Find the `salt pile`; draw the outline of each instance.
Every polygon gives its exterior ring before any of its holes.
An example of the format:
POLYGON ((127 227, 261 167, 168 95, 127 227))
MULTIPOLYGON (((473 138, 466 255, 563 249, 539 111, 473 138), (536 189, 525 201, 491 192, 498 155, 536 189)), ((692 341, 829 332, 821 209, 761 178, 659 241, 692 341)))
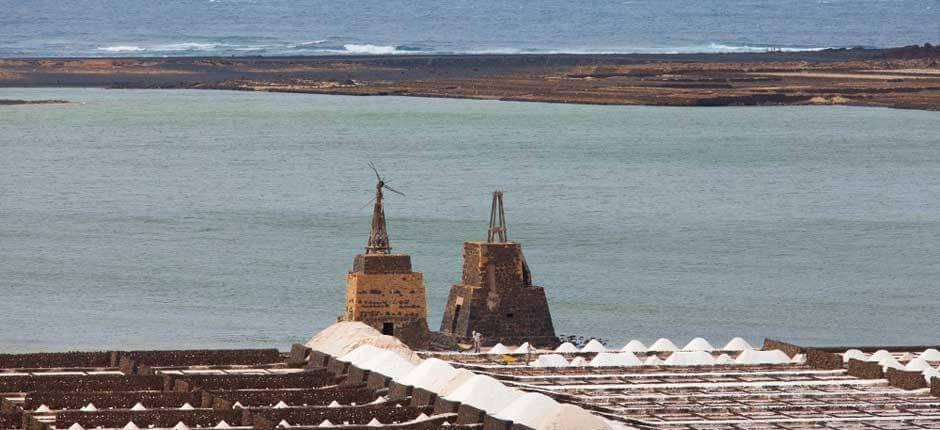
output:
POLYGON ((239 408, 244 409, 244 406, 238 401, 237 401, 232 405, 232 409, 237 409, 239 408))
POLYGON ((276 427, 281 428, 285 428, 290 427, 290 425, 286 420, 282 419, 277 425, 276 427))
POLYGON ((713 351, 715 348, 705 339, 700 337, 696 337, 687 344, 682 350, 685 351, 713 351))
POLYGON ((190 430, 190 429, 186 424, 181 421, 180 421, 171 429, 176 430, 190 430))
POLYGON ((323 420, 318 426, 319 427, 331 427, 334 425, 327 419, 323 420))
POLYGON ((579 407, 568 404, 562 404, 557 408, 553 409, 542 417, 534 428, 537 430, 610 430, 611 426, 603 419, 579 407))
POLYGON ((79 409, 82 411, 90 412, 99 411, 93 403, 90 403, 85 406, 85 407, 79 409))
POLYGON ((385 352, 385 350, 369 345, 361 345, 352 351, 338 358, 338 360, 349 363, 360 368, 366 362, 370 360, 380 353, 385 352))
POLYGON ((511 421, 516 424, 521 424, 534 429, 539 424, 539 419, 560 406, 559 403, 543 394, 537 393, 525 393, 517 398, 512 402, 498 412, 494 417, 498 419, 511 421))
POLYGON ((806 361, 806 354, 797 354, 792 358, 791 362, 795 363, 796 364, 804 364, 806 361))
POLYGON ((525 342, 519 347, 515 350, 514 349, 513 354, 526 354, 532 351, 531 345, 527 342, 525 342))
POLYGON ((231 427, 226 421, 222 420, 215 426, 215 428, 220 429, 230 429, 231 427))
POLYGON ((921 374, 923 375, 929 385, 932 383, 932 378, 940 378, 940 372, 936 369, 931 368, 931 369, 924 370, 921 374))
POLYGON ((918 357, 908 362, 904 367, 905 370, 912 371, 923 371, 929 369, 933 369, 927 361, 920 357, 918 357))
POLYGON ((372 427, 381 427, 382 425, 381 421, 380 423, 376 418, 373 418, 367 425, 367 426, 372 427))
POLYGON ((642 363, 633 353, 629 352, 611 353, 603 352, 598 354, 590 361, 589 365, 593 367, 612 367, 635 366, 641 365, 642 363))
POLYGON ((35 409, 35 412, 43 413, 47 412, 51 412, 51 409, 47 406, 45 404, 41 404, 40 406, 35 409))
POLYGON ((736 361, 727 354, 721 354, 716 358, 715 363, 717 365, 723 365, 734 364, 735 362, 736 361))
POLYGON ((881 363, 881 361, 886 359, 890 357, 893 359, 893 355, 886 350, 881 349, 877 351, 870 356, 867 361, 873 362, 877 362, 881 363))
POLYGON ((735 337, 724 346, 723 351, 739 351, 750 350, 755 349, 746 341, 740 337, 735 337))
POLYGON ((273 408, 278 409, 288 408, 288 406, 285 402, 281 401, 278 402, 278 403, 273 406, 273 408))
POLYGON ((578 352, 578 349, 572 343, 568 342, 564 342, 558 347, 554 350, 555 352, 564 353, 573 353, 578 352))
POLYGON ((569 364, 569 367, 583 367, 588 366, 588 364, 587 360, 583 357, 578 356, 573 359, 572 360, 569 364))
POLYGON ((475 375, 474 373, 466 369, 460 368, 462 369, 457 369, 455 375, 443 385, 443 388, 436 392, 439 396, 444 397, 452 393, 475 375))
POLYGON ((333 408, 342 406, 335 400, 333 400, 327 407, 333 408))
POLYGON ((382 349, 395 351, 410 361, 418 359, 417 355, 400 340, 392 336, 384 335, 375 329, 361 322, 351 322, 345 321, 334 324, 312 337, 305 345, 314 350, 326 353, 334 357, 341 357, 363 345, 371 345, 382 349))
POLYGON ((660 338, 649 347, 648 351, 658 352, 662 352, 675 351, 679 349, 668 339, 664 338, 660 338))
POLYGON ((448 382, 456 376, 458 370, 449 364, 437 358, 429 358, 395 381, 404 385, 408 385, 428 390, 435 393, 442 389, 448 382))
POLYGON ((400 378, 412 370, 416 365, 410 362, 394 351, 383 351, 358 367, 375 372, 376 372, 391 378, 400 378))
POLYGON ((491 413, 495 413, 508 404, 522 393, 517 390, 508 388, 497 380, 491 377, 484 375, 474 375, 457 389, 445 397, 446 400, 464 403, 486 412, 491 413))
POLYGON ((74 423, 67 429, 70 430, 84 430, 84 428, 80 425, 78 423, 74 423))
POLYGON ((868 359, 867 355, 861 351, 857 349, 848 349, 843 355, 843 362, 846 363, 851 359, 854 359, 864 361, 868 359))
POLYGON ((581 352, 606 352, 606 347, 595 339, 591 339, 581 350, 581 352))
POLYGON ((495 345, 487 351, 490 354, 507 354, 511 351, 508 348, 501 343, 498 343, 495 345))
POLYGON ((130 408, 130 410, 135 411, 141 411, 146 410, 146 409, 142 403, 138 402, 130 408))
POLYGON ((647 352, 647 347, 643 343, 639 341, 634 339, 627 343, 620 351, 635 352, 633 353, 639 352, 643 353, 647 352))
POLYGON ((121 429, 126 430, 140 430, 139 427, 134 424, 133 421, 130 421, 121 429))
POLYGON ((663 364, 669 365, 697 366, 702 365, 711 365, 715 364, 715 359, 710 353, 703 351, 678 351, 673 353, 667 358, 663 364))
POLYGON ((663 362, 663 360, 659 358, 659 357, 655 355, 651 355, 645 360, 644 365, 654 366, 655 365, 661 365, 663 362))
POLYGON ((892 356, 887 357, 878 362, 883 368, 884 372, 889 368, 895 368, 893 369, 903 370, 904 366, 900 364, 900 362, 892 356))
POLYGON ((940 361, 940 351, 933 348, 929 348, 919 355, 919 357, 925 360, 930 361, 940 361))
POLYGON ((756 350, 745 350, 739 355, 735 361, 738 364, 782 364, 790 362, 790 357, 781 351, 779 350, 760 351, 756 350))
POLYGON ((567 367, 569 364, 567 360, 560 354, 544 354, 539 356, 537 360, 532 364, 535 367, 567 367))

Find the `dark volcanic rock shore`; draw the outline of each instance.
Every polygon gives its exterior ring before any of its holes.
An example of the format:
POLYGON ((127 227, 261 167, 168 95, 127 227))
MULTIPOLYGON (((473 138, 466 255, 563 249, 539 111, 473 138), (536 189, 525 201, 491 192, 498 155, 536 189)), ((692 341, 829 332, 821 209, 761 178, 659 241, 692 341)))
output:
POLYGON ((0 99, 0 106, 21 105, 46 104, 65 104, 70 102, 63 100, 18 100, 0 99))
POLYGON ((780 52, 728 54, 532 55, 421 55, 292 57, 71 58, 0 59, 0 87, 194 88, 360 95, 392 95, 491 99, 569 103, 701 106, 785 104, 842 104, 940 110, 940 49, 929 45, 890 49, 844 49, 809 52, 780 52))

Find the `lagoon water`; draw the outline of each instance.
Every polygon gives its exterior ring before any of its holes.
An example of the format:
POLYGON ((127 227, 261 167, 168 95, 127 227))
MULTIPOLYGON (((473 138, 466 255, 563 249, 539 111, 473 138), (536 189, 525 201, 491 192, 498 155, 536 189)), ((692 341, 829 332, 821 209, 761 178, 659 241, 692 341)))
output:
POLYGON ((937 344, 940 298, 940 116, 935 112, 843 107, 615 107, 387 97, 378 98, 237 92, 74 89, 0 89, 0 99, 63 98, 78 104, 0 107, 0 350, 9 351, 129 348, 225 347, 287 347, 331 323, 342 310, 344 275, 367 239, 374 178, 366 163, 373 160, 404 197, 388 195, 387 214, 393 248, 412 254, 414 267, 425 274, 431 326, 437 328, 449 285, 459 278, 461 241, 485 238, 492 189, 504 189, 510 239, 521 240, 536 283, 546 287, 558 333, 601 336, 618 346, 635 337, 648 342, 665 335, 680 343, 701 335, 718 345, 739 334, 755 344, 770 336, 808 344, 937 344))

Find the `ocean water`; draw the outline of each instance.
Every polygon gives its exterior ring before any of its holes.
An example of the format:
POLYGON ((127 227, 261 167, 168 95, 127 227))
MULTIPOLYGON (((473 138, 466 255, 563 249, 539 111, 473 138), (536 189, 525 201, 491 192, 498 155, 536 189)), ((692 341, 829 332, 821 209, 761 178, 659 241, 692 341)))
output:
POLYGON ((306 55, 442 53, 653 52, 744 52, 774 49, 799 50, 854 46, 887 47, 940 41, 940 7, 935 0, 688 0, 482 1, 370 1, 342 2, 318 0, 186 0, 164 1, 136 0, 0 0, 0 57, 51 56, 306 55))
POLYGON ((504 190, 510 239, 521 241, 536 284, 545 286, 558 333, 600 336, 618 346, 635 337, 649 343, 662 335, 680 343, 701 335, 718 344, 740 335, 756 343, 769 336, 807 344, 937 344, 940 274, 940 118, 936 112, 846 107, 620 107, 392 97, 364 97, 188 90, 0 89, 0 99, 64 98, 77 104, 0 107, 0 351, 130 348, 226 347, 288 347, 332 323, 343 310, 344 277, 368 237, 374 177, 367 164, 371 160, 405 197, 389 194, 386 205, 392 247, 412 255, 414 268, 424 273, 431 326, 437 329, 450 285, 459 280, 461 242, 486 238, 491 190, 504 190))

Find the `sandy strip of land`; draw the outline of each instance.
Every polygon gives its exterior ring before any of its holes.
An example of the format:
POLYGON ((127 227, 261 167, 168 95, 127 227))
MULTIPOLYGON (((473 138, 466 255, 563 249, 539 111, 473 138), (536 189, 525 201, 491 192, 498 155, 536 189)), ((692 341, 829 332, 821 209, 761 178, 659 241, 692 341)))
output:
POLYGON ((542 55, 418 55, 297 57, 64 58, 0 59, 0 87, 186 88, 357 95, 390 95, 595 104, 692 106, 838 104, 940 110, 940 48, 927 46, 879 50, 869 49, 724 54, 542 55))

